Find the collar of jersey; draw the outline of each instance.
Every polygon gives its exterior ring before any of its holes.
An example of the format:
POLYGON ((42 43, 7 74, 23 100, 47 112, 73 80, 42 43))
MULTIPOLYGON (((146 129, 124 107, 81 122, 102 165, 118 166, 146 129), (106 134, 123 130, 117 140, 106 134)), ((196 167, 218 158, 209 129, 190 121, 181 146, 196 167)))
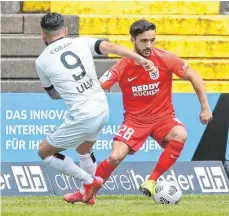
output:
POLYGON ((46 46, 48 46, 53 43, 61 39, 65 38, 66 37, 61 37, 51 42, 46 46))

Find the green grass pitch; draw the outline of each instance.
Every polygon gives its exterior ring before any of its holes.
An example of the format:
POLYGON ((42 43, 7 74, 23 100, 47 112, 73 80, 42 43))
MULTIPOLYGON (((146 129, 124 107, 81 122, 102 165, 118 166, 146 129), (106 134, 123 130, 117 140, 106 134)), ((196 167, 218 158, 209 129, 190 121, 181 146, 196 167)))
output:
POLYGON ((81 204, 75 204, 73 205, 65 202, 61 196, 43 196, 5 197, 1 197, 1 206, 2 216, 152 216, 156 215, 173 216, 214 216, 229 216, 229 195, 184 195, 179 205, 156 205, 152 199, 140 195, 132 196, 121 196, 98 196, 96 205, 92 206, 81 204))

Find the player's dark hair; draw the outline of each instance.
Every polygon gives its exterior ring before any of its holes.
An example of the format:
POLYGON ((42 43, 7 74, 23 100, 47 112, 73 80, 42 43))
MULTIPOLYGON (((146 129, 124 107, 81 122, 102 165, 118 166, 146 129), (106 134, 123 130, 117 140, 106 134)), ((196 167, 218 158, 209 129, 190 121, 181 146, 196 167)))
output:
POLYGON ((64 18, 61 14, 57 13, 47 13, 47 14, 43 16, 40 22, 41 28, 45 30, 51 31, 55 31, 64 27, 64 18))
POLYGON ((130 35, 134 38, 136 38, 136 36, 145 32, 145 31, 152 30, 156 30, 156 25, 147 21, 147 20, 142 19, 137 21, 132 24, 129 31, 130 35))

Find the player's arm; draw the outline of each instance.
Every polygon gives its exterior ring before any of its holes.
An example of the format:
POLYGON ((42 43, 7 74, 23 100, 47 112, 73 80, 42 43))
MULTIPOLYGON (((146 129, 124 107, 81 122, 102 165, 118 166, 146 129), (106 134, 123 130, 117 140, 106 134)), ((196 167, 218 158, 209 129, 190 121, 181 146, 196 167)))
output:
POLYGON ((184 75, 184 80, 187 80, 191 82, 194 89, 200 101, 202 110, 200 114, 200 121, 204 124, 205 124, 209 123, 212 119, 212 114, 208 101, 204 84, 202 79, 201 76, 190 67, 189 67, 184 75))
POLYGON ((123 75, 127 69, 128 65, 125 58, 123 58, 118 61, 110 68, 103 74, 99 80, 101 86, 105 91, 110 90, 110 89, 115 83, 119 83, 123 76, 123 75))
POLYGON ((134 59, 137 63, 141 64, 141 62, 145 60, 145 58, 141 56, 127 48, 116 44, 111 43, 107 41, 101 41, 100 46, 99 44, 99 49, 101 53, 105 55, 110 53, 118 55, 124 57, 128 57, 134 59))
POLYGON ((127 57, 133 59, 136 63, 141 65, 143 66, 145 70, 153 72, 157 70, 157 69, 151 61, 146 59, 143 57, 127 48, 126 47, 111 43, 107 41, 101 41, 99 45, 99 51, 103 54, 105 55, 110 53, 113 54, 124 57, 127 57))
POLYGON ((168 68, 180 78, 186 80, 190 81, 196 93, 201 104, 201 108, 200 119, 201 123, 205 124, 209 123, 212 119, 212 113, 209 106, 206 93, 205 87, 202 79, 199 74, 186 64, 183 60, 176 56, 172 54, 171 53, 167 59, 167 62, 168 68))
POLYGON ((108 70, 103 74, 99 80, 100 84, 100 85, 104 90, 109 92, 111 87, 117 82, 118 82, 117 73, 118 72, 113 72, 112 74, 111 69, 110 69, 108 70))
POLYGON ((46 77, 43 71, 38 65, 37 62, 35 65, 38 76, 41 82, 43 87, 51 98, 55 100, 57 99, 61 99, 60 95, 59 94, 55 89, 54 87, 49 80, 47 76, 46 77))
POLYGON ((114 44, 104 40, 97 39, 90 37, 81 37, 80 39, 87 43, 93 55, 101 55, 101 54, 105 55, 110 53, 124 57, 128 57, 134 60, 135 60, 136 63, 142 65, 146 71, 155 72, 157 71, 157 69, 154 65, 152 61, 148 60, 134 52, 127 48, 116 44, 114 44))

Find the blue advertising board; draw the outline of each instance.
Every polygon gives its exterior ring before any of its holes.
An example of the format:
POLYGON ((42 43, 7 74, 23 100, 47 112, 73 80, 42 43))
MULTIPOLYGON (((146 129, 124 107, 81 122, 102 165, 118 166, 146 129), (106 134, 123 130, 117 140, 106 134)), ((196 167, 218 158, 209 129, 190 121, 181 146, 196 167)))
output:
MULTIPOLYGON (((71 176, 66 175, 59 172, 55 169, 43 163, 37 162, 2 162, 2 171, 0 177, 1 184, 0 191, 3 196, 15 196, 34 195, 38 196, 45 195, 63 195, 67 193, 75 192, 77 188, 81 187, 81 181, 71 176)), ((173 166, 169 170, 159 177, 158 181, 166 180, 171 181, 175 181, 179 186, 184 194, 229 194, 229 181, 221 161, 193 161, 189 162, 178 162, 173 166)), ((101 189, 98 194, 140 194, 139 187, 151 173, 154 166, 155 166, 156 162, 124 162, 114 171, 101 189)))
MULTIPOLYGON (((51 100, 46 93, 1 93, 2 105, 1 109, 2 123, 1 125, 2 129, 1 142, 2 156, 1 160, 4 162, 24 162, 41 161, 37 154, 37 149, 39 144, 54 127, 62 123, 64 116, 64 104, 63 100, 51 100)), ((201 124, 199 120, 200 109, 200 105, 196 94, 173 94, 173 103, 175 107, 177 118, 183 122, 188 132, 188 138, 181 156, 178 160, 182 161, 190 161, 192 158, 206 126, 201 124)), ((104 160, 108 155, 112 147, 112 140, 123 120, 123 114, 122 97, 120 93, 111 93, 107 95, 110 108, 110 117, 108 123, 102 130, 98 140, 94 147, 95 154, 98 161, 104 160)), ((126 160, 128 162, 147 161, 157 161, 162 151, 162 149, 155 140, 149 138, 139 151, 134 156, 128 156, 126 160)), ((208 94, 208 98, 211 109, 213 110, 219 98, 219 94, 208 94)), ((76 161, 78 161, 75 151, 69 150, 65 153, 70 156, 76 161)))

